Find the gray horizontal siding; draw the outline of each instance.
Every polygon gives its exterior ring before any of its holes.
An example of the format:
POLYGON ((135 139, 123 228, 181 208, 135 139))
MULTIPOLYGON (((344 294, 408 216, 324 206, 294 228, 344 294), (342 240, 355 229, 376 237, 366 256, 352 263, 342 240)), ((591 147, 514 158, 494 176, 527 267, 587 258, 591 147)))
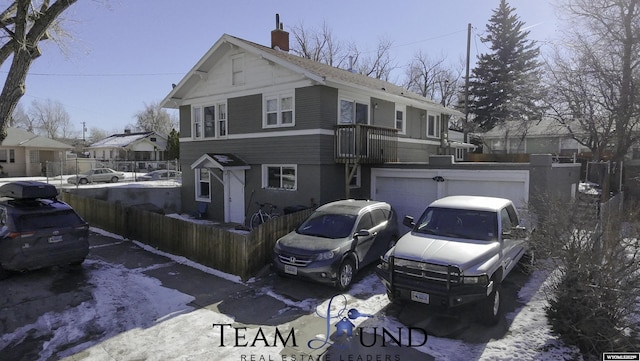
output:
POLYGON ((295 127, 262 128, 263 115, 262 94, 258 94, 235 98, 227 99, 228 110, 229 134, 238 134, 262 132, 266 133, 292 129, 299 130, 323 128, 332 130, 337 121, 337 89, 321 86, 311 86, 313 87, 296 88, 295 93, 295 127))
POLYGON ((231 153, 239 157, 249 164, 282 163, 305 164, 334 164, 333 135, 302 135, 294 136, 263 138, 215 140, 208 141, 186 142, 181 143, 181 164, 188 166, 205 153, 231 153))
POLYGON ((439 148, 437 145, 421 144, 414 143, 398 142, 398 156, 400 162, 428 162, 429 155, 434 155, 438 154, 439 148))

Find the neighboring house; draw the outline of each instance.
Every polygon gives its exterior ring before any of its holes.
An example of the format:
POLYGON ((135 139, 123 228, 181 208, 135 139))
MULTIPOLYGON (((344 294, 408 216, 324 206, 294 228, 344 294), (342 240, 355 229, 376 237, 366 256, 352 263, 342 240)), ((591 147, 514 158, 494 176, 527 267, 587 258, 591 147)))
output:
POLYGON ((455 156, 455 161, 464 161, 466 152, 475 150, 478 147, 475 145, 464 141, 464 133, 460 131, 449 129, 447 143, 449 147, 452 151, 447 153, 455 156))
POLYGON ((0 171, 3 176, 15 177, 32 176, 41 176, 46 162, 57 162, 66 160, 66 152, 74 148, 73 146, 45 137, 36 135, 20 128, 8 127, 6 139, 0 143, 0 171))
POLYGON ((94 143, 86 147, 91 157, 99 161, 109 162, 116 161, 134 161, 142 163, 136 168, 146 169, 149 162, 166 160, 167 137, 151 131, 133 133, 128 130, 121 134, 115 134, 94 143))
POLYGON ((201 208, 197 203, 207 204, 207 218, 242 223, 257 209, 256 202, 277 204, 281 213, 286 206, 321 204, 346 197, 370 198, 370 167, 388 163, 427 163, 431 154, 448 154, 455 151, 446 140, 447 128, 450 117, 462 114, 387 82, 333 67, 289 54, 289 34, 279 27, 271 32, 272 46, 267 47, 226 34, 221 37, 161 102, 162 107, 180 109, 180 161, 183 172, 182 203, 184 209, 194 211, 201 208))
POLYGON ((533 121, 524 126, 522 122, 516 121, 508 121, 482 134, 478 134, 484 143, 483 152, 488 153, 515 154, 519 153, 536 154, 550 154, 566 156, 572 156, 575 154, 590 152, 590 149, 573 139, 567 128, 553 120, 548 118, 538 121, 533 121))

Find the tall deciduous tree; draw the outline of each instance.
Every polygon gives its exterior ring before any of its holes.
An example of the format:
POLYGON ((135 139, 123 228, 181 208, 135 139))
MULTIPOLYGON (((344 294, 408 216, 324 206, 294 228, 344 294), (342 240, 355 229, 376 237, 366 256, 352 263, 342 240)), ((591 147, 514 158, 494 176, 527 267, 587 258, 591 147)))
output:
POLYGON ((501 0, 499 7, 495 10, 487 25, 487 35, 480 39, 484 42, 489 43, 491 52, 479 55, 477 64, 472 73, 469 90, 470 98, 469 111, 474 115, 474 122, 480 130, 488 130, 508 120, 516 120, 527 121, 540 118, 542 111, 540 105, 542 94, 540 87, 540 64, 538 60, 539 48, 534 42, 527 39, 529 32, 523 29, 524 24, 505 0, 501 0))
POLYGON ((436 58, 432 58, 420 51, 414 55, 414 56, 406 70, 406 82, 405 87, 409 90, 421 95, 439 102, 444 106, 451 106, 456 100, 457 93, 461 85, 460 83, 464 67, 462 61, 457 68, 446 64, 446 58, 443 56, 436 58))
POLYGON ((325 22, 320 29, 307 28, 302 24, 294 26, 291 30, 295 40, 291 47, 291 52, 299 56, 332 66, 352 71, 378 79, 388 81, 391 72, 397 67, 392 58, 390 52, 393 42, 380 38, 375 51, 367 52, 360 51, 356 45, 341 41, 336 37, 325 22))
POLYGON ((25 82, 28 71, 34 60, 42 54, 39 48, 40 41, 50 38, 49 30, 57 26, 59 16, 78 0, 59 0, 55 1, 45 0, 16 0, 10 2, 6 9, 0 13, 0 65, 3 65, 10 57, 12 61, 0 95, 0 141, 4 140, 6 136, 7 121, 12 115, 17 104, 25 92, 25 82))
POLYGON ((160 134, 168 135, 171 131, 173 129, 177 128, 177 121, 164 109, 160 106, 158 102, 153 102, 149 104, 145 103, 145 109, 136 113, 135 117, 137 122, 135 128, 141 131, 153 131, 160 134))
POLYGON ((561 51, 556 51, 550 63, 548 85, 551 96, 550 101, 551 114, 570 131, 574 138, 591 149, 595 160, 600 160, 606 147, 613 144, 613 158, 622 160, 631 146, 640 138, 640 0, 566 0, 563 7, 569 21, 569 28, 565 33, 567 38, 561 51))
POLYGON ((75 137, 77 133, 71 123, 70 116, 63 106, 60 102, 47 99, 46 101, 34 100, 31 105, 28 111, 30 120, 35 127, 35 132, 46 136, 52 139, 61 139, 75 137))

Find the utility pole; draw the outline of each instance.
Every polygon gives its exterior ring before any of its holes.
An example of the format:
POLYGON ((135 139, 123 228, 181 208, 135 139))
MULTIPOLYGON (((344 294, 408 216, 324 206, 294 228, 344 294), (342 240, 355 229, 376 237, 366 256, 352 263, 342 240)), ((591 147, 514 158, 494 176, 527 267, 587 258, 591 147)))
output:
POLYGON ((468 143, 468 138, 469 106, 469 83, 470 61, 470 55, 471 33, 471 24, 469 22, 467 32, 467 38, 466 61, 465 89, 464 93, 465 97, 465 119, 463 129, 463 139, 464 143, 468 143))
POLYGON ((86 128, 86 122, 83 121, 81 124, 82 124, 82 129, 83 129, 82 133, 83 135, 83 145, 87 145, 86 144, 85 134, 87 129, 86 128))

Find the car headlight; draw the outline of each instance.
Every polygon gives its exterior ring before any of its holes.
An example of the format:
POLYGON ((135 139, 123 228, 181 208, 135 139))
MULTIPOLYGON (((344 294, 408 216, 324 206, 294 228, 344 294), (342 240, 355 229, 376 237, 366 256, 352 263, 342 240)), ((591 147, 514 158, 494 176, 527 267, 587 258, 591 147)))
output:
POLYGON ((336 249, 324 252, 321 253, 316 256, 316 260, 320 261, 323 260, 330 260, 332 259, 338 254, 339 248, 336 248, 336 249))
POLYGON ((393 248, 389 250, 384 254, 384 255, 380 257, 380 265, 381 269, 386 270, 384 271, 389 270, 390 266, 390 260, 393 254, 393 248))
POLYGON ((463 279, 463 283, 467 285, 487 285, 488 283, 488 279, 487 275, 482 275, 480 276, 464 276, 463 279))

